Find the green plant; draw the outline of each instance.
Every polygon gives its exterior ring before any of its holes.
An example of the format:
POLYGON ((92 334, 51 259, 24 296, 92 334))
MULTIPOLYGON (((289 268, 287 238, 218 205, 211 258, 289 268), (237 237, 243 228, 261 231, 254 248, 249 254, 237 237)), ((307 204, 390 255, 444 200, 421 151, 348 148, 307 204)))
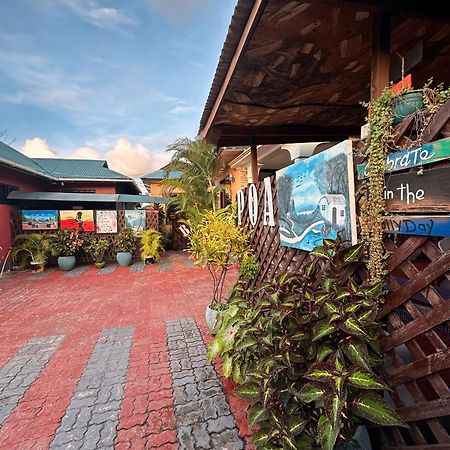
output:
POLYGON ((160 260, 160 253, 165 249, 162 245, 162 235, 157 230, 153 229, 150 229, 143 231, 140 238, 141 242, 141 259, 145 261, 145 258, 152 257, 156 260, 160 260))
POLYGON ((49 256, 55 253, 50 236, 45 233, 32 233, 28 234, 20 234, 15 237, 15 241, 16 243, 12 251, 12 257, 16 258, 20 255, 24 255, 27 262, 29 261, 36 264, 45 265, 49 256))
POLYGON ((255 255, 249 255, 246 257, 244 257, 240 264, 239 272, 241 277, 245 280, 249 280, 257 275, 259 269, 259 265, 257 259, 255 255))
POLYGON ((323 246, 315 248, 311 253, 311 259, 297 275, 284 273, 272 281, 261 286, 255 293, 252 301, 246 301, 238 287, 223 320, 222 327, 208 349, 209 360, 221 354, 223 361, 223 373, 238 383, 235 394, 252 401, 248 411, 248 421, 253 426, 260 426, 252 439, 258 449, 315 449, 332 450, 336 444, 350 441, 358 424, 364 419, 382 425, 406 426, 379 394, 388 387, 372 370, 381 361, 378 340, 380 326, 376 321, 381 284, 359 285, 344 275, 349 265, 361 260, 362 246, 344 247, 342 241, 325 240, 323 246))
POLYGON ((103 262, 105 253, 110 246, 108 239, 97 237, 92 237, 86 244, 84 248, 87 253, 94 259, 94 262, 99 263, 103 262))
POLYGON ((247 242, 249 234, 236 224, 235 214, 231 206, 217 211, 207 211, 202 214, 199 223, 194 226, 188 220, 187 224, 191 226, 191 231, 188 237, 189 249, 196 264, 209 270, 213 281, 213 291, 211 303, 211 307, 217 308, 217 306, 223 302, 223 288, 227 273, 231 265, 241 260, 248 255, 250 250, 247 242))
POLYGON ((55 233, 51 236, 52 245, 55 252, 58 256, 74 256, 77 252, 84 244, 84 240, 82 236, 79 232, 75 230, 68 230, 60 230, 55 233))
POLYGON ((136 246, 136 235, 132 229, 125 229, 118 233, 114 242, 116 252, 125 252, 134 253, 136 246))

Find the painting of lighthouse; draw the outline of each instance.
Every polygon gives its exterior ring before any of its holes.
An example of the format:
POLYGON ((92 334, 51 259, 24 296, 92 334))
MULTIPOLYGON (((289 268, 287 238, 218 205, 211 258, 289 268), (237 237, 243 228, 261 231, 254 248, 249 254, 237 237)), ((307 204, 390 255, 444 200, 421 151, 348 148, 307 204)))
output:
POLYGON ((356 243, 356 220, 354 190, 354 185, 351 141, 344 141, 326 150, 276 172, 280 228, 280 240, 282 245, 309 251, 322 244, 324 238, 335 239, 339 233, 344 239, 356 243))

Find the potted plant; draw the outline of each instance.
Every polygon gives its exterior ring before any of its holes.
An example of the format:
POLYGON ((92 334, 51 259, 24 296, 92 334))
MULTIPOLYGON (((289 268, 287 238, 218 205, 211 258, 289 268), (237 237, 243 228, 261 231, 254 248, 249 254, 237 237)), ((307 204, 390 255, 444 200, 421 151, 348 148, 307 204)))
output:
POLYGON ((131 262, 133 254, 136 248, 136 237, 134 231, 131 229, 124 229, 116 236, 115 240, 116 258, 119 265, 124 267, 128 266, 131 262))
POLYGON ((160 254, 164 249, 162 245, 162 235, 157 230, 153 229, 149 229, 142 232, 140 237, 141 247, 141 259, 147 264, 152 264, 160 259, 160 254))
POLYGON ((48 256, 54 252, 51 240, 48 234, 44 233, 32 233, 28 234, 18 234, 15 239, 16 244, 12 251, 12 257, 15 258, 19 255, 24 255, 30 266, 33 271, 43 271, 48 260, 48 256))
POLYGON ((250 251, 248 244, 249 234, 236 224, 235 216, 231 207, 214 211, 207 211, 201 214, 199 221, 194 227, 188 220, 187 224, 191 226, 191 231, 188 236, 190 252, 196 264, 207 268, 211 275, 213 283, 213 290, 210 302, 206 309, 205 316, 209 331, 214 335, 220 327, 221 319, 228 306, 223 295, 224 284, 228 270, 234 264, 238 262, 248 255, 250 251))
POLYGON ((76 254, 83 244, 84 240, 77 230, 61 230, 52 235, 52 244, 55 252, 58 256, 58 265, 61 270, 67 271, 72 270, 76 262, 76 254))
POLYGON ((395 125, 403 121, 407 117, 414 114, 418 111, 423 108, 424 104, 423 97, 423 93, 421 89, 413 90, 408 89, 401 91, 398 95, 394 96, 393 108, 392 112, 393 120, 393 124, 395 125))
POLYGON ((108 249, 110 245, 108 240, 104 238, 97 237, 93 237, 93 238, 89 240, 85 246, 85 251, 90 254, 94 261, 95 266, 99 269, 103 268, 105 266, 104 257, 105 253, 108 249))

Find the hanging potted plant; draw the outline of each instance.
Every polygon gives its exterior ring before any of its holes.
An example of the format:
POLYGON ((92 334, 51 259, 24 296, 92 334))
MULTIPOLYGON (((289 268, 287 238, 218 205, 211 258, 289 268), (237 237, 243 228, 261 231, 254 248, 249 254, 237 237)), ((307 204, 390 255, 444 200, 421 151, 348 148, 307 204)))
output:
POLYGON ((76 262, 76 254, 82 246, 84 242, 82 235, 81 236, 77 230, 61 230, 52 235, 52 244, 55 252, 58 256, 58 265, 61 270, 67 271, 72 270, 76 262))
POLYGON ((108 239, 97 237, 93 237, 95 238, 90 239, 85 246, 85 250, 94 260, 95 265, 99 270, 105 266, 104 256, 105 252, 109 249, 110 245, 108 239))
POLYGON ((141 247, 141 259, 147 264, 152 264, 160 259, 160 254, 164 249, 162 243, 162 235, 157 230, 153 229, 149 229, 142 232, 140 237, 141 247))
POLYGON ((124 229, 116 236, 114 244, 116 251, 116 258, 119 265, 124 267, 128 266, 131 262, 133 254, 136 248, 136 237, 134 231, 131 229, 124 229))
POLYGON ((239 262, 251 252, 248 243, 249 234, 236 224, 235 216, 230 206, 216 211, 208 211, 202 214, 197 225, 191 227, 191 232, 188 237, 189 241, 189 249, 194 260, 197 265, 207 268, 211 275, 213 283, 213 288, 211 300, 205 311, 206 323, 211 334, 215 334, 220 327, 222 317, 228 306, 223 293, 227 272, 232 265, 239 262))
POLYGON ((47 262, 49 255, 54 254, 54 249, 49 235, 45 233, 32 233, 28 234, 21 234, 16 236, 15 241, 16 243, 12 251, 12 257, 16 259, 19 255, 23 255, 33 271, 43 271, 47 262))

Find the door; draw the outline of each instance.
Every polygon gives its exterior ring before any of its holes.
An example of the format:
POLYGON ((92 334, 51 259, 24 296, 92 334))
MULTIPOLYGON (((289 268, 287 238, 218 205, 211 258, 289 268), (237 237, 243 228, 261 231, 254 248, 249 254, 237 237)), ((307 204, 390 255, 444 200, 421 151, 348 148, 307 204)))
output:
POLYGON ((332 212, 332 224, 335 225, 336 225, 337 221, 337 208, 335 207, 333 207, 332 212))

